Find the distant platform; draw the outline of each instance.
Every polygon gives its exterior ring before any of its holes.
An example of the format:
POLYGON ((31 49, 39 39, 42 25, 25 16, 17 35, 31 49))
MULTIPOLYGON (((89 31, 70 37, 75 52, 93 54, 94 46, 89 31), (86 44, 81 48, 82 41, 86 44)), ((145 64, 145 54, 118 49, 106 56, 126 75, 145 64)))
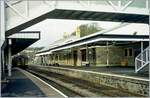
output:
POLYGON ((46 83, 35 76, 29 73, 28 72, 18 68, 14 68, 12 71, 12 75, 11 77, 7 77, 8 82, 4 84, 6 85, 4 86, 3 82, 2 84, 3 88, 1 93, 2 97, 65 97, 65 95, 64 95, 56 89, 51 86, 48 84, 46 84, 46 83))
POLYGON ((138 78, 149 79, 149 72, 139 73, 135 73, 135 68, 126 66, 110 66, 108 67, 104 66, 106 67, 96 66, 60 66, 58 67, 68 68, 80 70, 90 71, 103 73, 114 74, 118 75, 129 76, 138 78))

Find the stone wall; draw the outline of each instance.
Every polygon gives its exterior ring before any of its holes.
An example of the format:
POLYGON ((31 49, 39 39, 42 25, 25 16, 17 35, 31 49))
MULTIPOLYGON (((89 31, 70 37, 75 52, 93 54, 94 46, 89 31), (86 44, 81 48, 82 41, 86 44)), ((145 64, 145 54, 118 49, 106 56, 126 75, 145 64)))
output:
MULTIPOLYGON (((117 46, 109 46, 108 49, 109 51, 108 52, 109 66, 114 66, 112 65, 117 66, 121 66, 119 65, 126 66, 134 66, 134 50, 133 52, 133 56, 129 57, 126 57, 125 54, 125 47, 117 46)), ((101 46, 103 47, 96 47, 96 65, 99 66, 107 66, 107 47, 105 46, 101 46)))
POLYGON ((123 90, 129 92, 142 95, 147 96, 148 96, 149 88, 149 83, 148 79, 142 79, 130 77, 125 76, 117 75, 102 73, 95 72, 89 71, 85 71, 73 69, 64 68, 60 67, 52 67, 30 66, 30 68, 37 68, 42 70, 46 70, 51 72, 60 74, 76 78, 85 80, 95 84, 96 85, 104 85, 112 87, 123 90))

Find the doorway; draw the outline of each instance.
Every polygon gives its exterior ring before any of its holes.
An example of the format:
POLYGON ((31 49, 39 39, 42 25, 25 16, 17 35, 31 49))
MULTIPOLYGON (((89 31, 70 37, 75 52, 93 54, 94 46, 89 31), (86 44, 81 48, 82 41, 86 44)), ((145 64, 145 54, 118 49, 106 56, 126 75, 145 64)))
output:
POLYGON ((94 65, 92 66, 96 65, 96 55, 95 48, 91 48, 90 50, 89 48, 89 61, 90 65, 94 65))
POLYGON ((77 66, 77 51, 73 51, 73 54, 74 66, 77 66))

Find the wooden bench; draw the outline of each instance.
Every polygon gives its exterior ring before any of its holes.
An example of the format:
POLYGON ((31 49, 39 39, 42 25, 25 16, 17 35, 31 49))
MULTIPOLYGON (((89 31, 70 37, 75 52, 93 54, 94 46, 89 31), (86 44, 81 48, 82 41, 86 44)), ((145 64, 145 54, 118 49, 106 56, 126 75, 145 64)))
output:
POLYGON ((89 66, 89 62, 83 61, 81 64, 81 66, 89 66))

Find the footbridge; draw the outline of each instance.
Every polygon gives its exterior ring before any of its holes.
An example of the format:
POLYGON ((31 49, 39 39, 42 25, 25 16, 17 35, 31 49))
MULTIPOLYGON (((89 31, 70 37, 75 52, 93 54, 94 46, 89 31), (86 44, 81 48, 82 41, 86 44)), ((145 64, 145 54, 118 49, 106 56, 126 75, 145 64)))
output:
POLYGON ((55 0, 49 0, 51 1, 43 0, 32 1, 26 0, 16 0, 14 1, 5 1, 6 7, 6 25, 6 36, 11 34, 22 30, 46 19, 66 19, 85 20, 104 21, 124 22, 137 23, 148 23, 148 13, 149 15, 148 6, 148 0, 131 0, 127 1, 115 0, 117 1, 111 0, 105 0, 101 1, 93 0, 85 0, 87 1, 81 0, 73 0, 69 1, 55 0))

